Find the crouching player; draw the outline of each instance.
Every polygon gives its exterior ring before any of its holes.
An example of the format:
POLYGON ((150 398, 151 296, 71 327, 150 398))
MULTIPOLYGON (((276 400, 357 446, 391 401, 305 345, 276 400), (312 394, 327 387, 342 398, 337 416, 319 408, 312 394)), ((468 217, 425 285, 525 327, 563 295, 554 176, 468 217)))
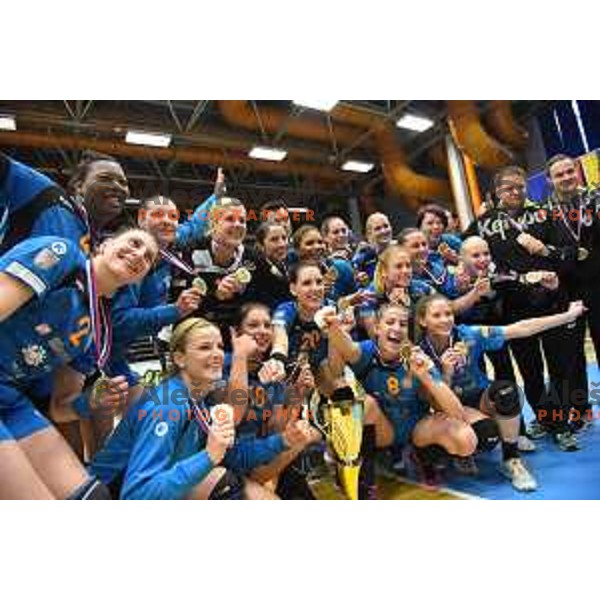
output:
POLYGON ((520 458, 518 446, 521 406, 518 390, 513 382, 491 382, 481 369, 482 354, 487 351, 499 350, 508 340, 532 336, 552 328, 564 325, 576 320, 586 310, 580 301, 572 303, 568 311, 553 315, 523 320, 507 326, 455 325, 454 315, 450 302, 440 294, 422 299, 417 307, 416 318, 423 334, 420 344, 443 374, 444 380, 461 400, 479 440, 478 449, 488 450, 499 436, 502 442, 503 458, 502 471, 511 481, 514 488, 520 491, 532 491, 536 489, 537 483, 520 458))
POLYGON ((375 329, 375 339, 355 343, 341 325, 341 320, 337 315, 329 314, 325 318, 329 342, 335 349, 342 361, 350 366, 367 393, 366 400, 363 436, 363 468, 361 472, 360 492, 362 497, 368 496, 373 485, 372 455, 375 447, 402 446, 411 443, 415 451, 411 454, 422 468, 426 481, 430 482, 435 475, 434 464, 446 454, 465 457, 474 453, 477 443, 476 437, 469 424, 464 409, 455 395, 442 380, 439 372, 423 352, 408 341, 408 315, 406 309, 398 305, 384 305, 378 311, 375 329))
MULTIPOLYGON (((171 342, 171 349, 174 373, 154 388, 147 391, 131 409, 93 461, 91 471, 107 484, 123 478, 119 496, 124 499, 267 499, 276 497, 254 481, 247 481, 244 476, 259 466, 271 462, 281 453, 297 444, 305 443, 306 422, 295 422, 281 434, 274 434, 262 439, 235 439, 235 421, 221 407, 210 425, 210 409, 221 395, 215 387, 222 380, 224 357, 222 337, 218 328, 204 319, 189 318, 175 328, 171 342)), ((233 337, 234 351, 229 383, 229 398, 247 397, 247 362, 257 346, 249 336, 233 337)))

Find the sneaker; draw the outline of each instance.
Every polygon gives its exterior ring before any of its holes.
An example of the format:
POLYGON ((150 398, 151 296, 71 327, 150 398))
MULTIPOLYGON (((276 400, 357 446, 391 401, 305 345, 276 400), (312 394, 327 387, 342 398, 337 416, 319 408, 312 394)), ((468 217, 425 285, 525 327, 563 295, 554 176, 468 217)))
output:
POLYGON ((520 435, 518 439, 518 450, 521 452, 533 452, 536 450, 536 446, 534 442, 524 435, 520 435))
POLYGON ((479 471, 477 465, 473 456, 466 457, 453 457, 453 466, 457 472, 463 475, 471 476, 475 476, 479 474, 479 471))
POLYGON ((418 452, 411 448, 405 452, 405 463, 408 477, 412 477, 423 484, 428 488, 435 489, 441 485, 442 481, 441 473, 442 467, 430 463, 422 459, 418 452))
POLYGON ((537 488, 537 483, 535 479, 528 470, 523 462, 520 458, 511 458, 502 463, 501 471, 506 477, 510 479, 514 488, 519 491, 526 492, 535 491, 537 488))
POLYGON ((578 434, 584 433, 592 428, 593 423, 590 419, 584 418, 580 418, 569 423, 572 432, 578 434))
POLYGON ((567 431, 563 432, 554 434, 554 440, 557 445, 561 451, 570 452, 579 450, 580 448, 577 438, 571 431, 567 431))
POLYGON ((546 428, 540 423, 536 420, 527 425, 526 432, 528 438, 535 439, 540 439, 546 436, 548 432, 546 428))

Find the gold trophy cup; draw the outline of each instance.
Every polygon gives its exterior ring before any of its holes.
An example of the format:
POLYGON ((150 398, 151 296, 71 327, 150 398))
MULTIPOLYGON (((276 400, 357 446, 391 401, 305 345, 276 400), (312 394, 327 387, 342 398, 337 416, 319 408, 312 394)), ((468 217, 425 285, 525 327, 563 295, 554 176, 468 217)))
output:
POLYGON ((323 401, 316 390, 311 399, 311 415, 314 423, 324 435, 328 445, 336 461, 338 476, 341 486, 350 500, 358 500, 358 487, 361 462, 360 452, 362 443, 364 408, 364 391, 355 379, 350 385, 336 390, 330 398, 323 401))

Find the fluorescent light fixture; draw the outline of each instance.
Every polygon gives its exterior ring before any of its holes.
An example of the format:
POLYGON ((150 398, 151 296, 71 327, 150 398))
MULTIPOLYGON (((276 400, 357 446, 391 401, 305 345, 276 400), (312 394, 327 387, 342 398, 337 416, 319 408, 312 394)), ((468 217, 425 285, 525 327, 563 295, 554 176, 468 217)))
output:
POLYGON ((0 115, 0 130, 15 131, 17 127, 16 126, 16 120, 14 116, 8 115, 0 115))
POLYGON ((341 170, 350 171, 361 173, 366 173, 372 170, 375 164, 356 160, 348 160, 341 166, 341 170))
POLYGON ((287 154, 286 150, 271 147, 261 146, 255 146, 249 151, 249 156, 252 158, 271 161, 276 161, 278 162, 284 160, 287 154))
POLYGON ((288 207, 288 212, 297 213, 306 213, 310 211, 310 209, 303 207, 288 207))
POLYGON ((167 147, 170 145, 172 137, 170 134, 160 134, 129 130, 126 135, 125 141, 130 144, 151 146, 158 147, 167 147))
POLYGON ((423 132, 429 129, 434 125, 434 121, 429 118, 407 113, 400 118, 396 123, 397 127, 407 129, 418 132, 423 132))
POLYGON ((127 198, 125 201, 125 205, 130 206, 137 206, 141 205, 141 200, 134 198, 127 198))
POLYGON ((331 110, 335 107, 339 100, 294 100, 293 103, 300 106, 313 109, 322 111, 327 112, 331 110))

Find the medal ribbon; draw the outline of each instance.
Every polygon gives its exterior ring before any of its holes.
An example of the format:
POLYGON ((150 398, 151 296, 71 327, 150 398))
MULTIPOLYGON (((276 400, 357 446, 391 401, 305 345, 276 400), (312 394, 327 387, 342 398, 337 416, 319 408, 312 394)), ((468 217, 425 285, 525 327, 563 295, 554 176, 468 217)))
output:
POLYGON ((175 254, 165 249, 160 249, 159 252, 161 257, 172 265, 184 272, 190 275, 195 275, 196 273, 195 269, 193 268, 175 254))
POLYGON ((91 259, 86 261, 86 274, 92 335, 95 347, 95 353, 99 370, 102 371, 110 356, 112 345, 112 324, 110 315, 110 311, 106 304, 98 295, 96 282, 91 259))
POLYGON ((582 201, 580 198, 578 212, 579 217, 578 220, 577 235, 568 223, 564 216, 564 212, 562 208, 563 207, 559 207, 562 222, 565 226, 571 236, 578 244, 580 243, 582 224, 582 201))

